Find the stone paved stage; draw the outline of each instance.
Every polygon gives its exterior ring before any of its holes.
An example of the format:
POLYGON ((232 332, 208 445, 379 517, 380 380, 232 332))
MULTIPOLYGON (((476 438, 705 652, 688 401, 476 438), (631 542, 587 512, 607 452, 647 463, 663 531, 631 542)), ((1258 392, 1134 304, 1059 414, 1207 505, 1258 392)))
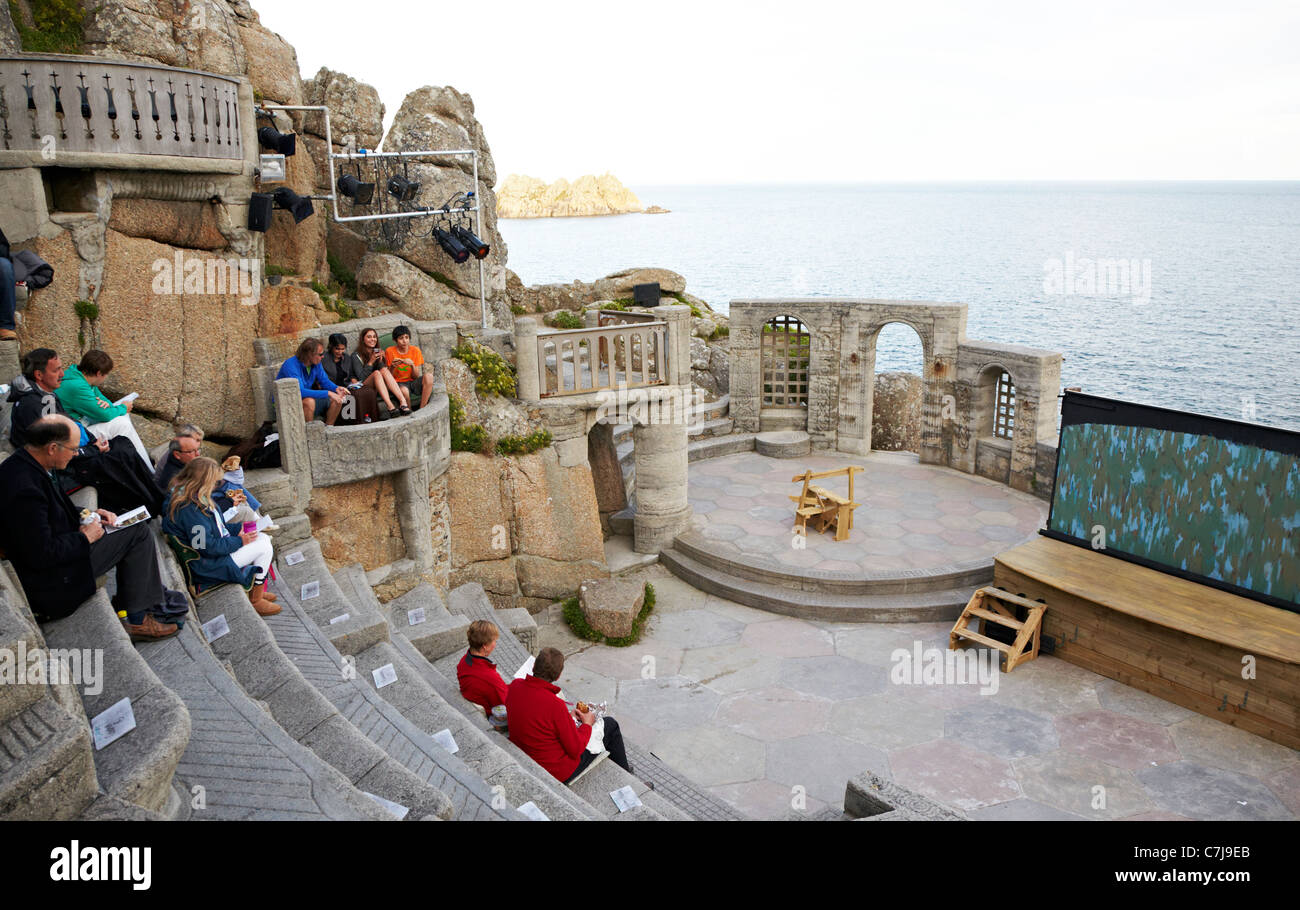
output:
MULTIPOLYGON (((992 567, 993 556, 1032 537, 1046 523, 1047 502, 997 483, 944 467, 919 464, 916 456, 904 453, 873 453, 867 457, 827 453, 781 460, 749 452, 702 461, 690 466, 688 496, 696 518, 687 539, 711 552, 756 568, 787 575, 845 580, 941 574, 977 567, 992 567), (794 505, 789 498, 802 488, 790 479, 808 469, 818 472, 857 464, 867 469, 855 476, 855 499, 860 503, 849 540, 836 542, 832 533, 808 532, 805 548, 795 547, 793 529, 794 505)), ((842 495, 847 493, 846 478, 830 478, 814 482, 842 495)))
POLYGON ((659 565, 627 575, 654 583, 657 604, 642 641, 626 649, 595 645, 575 638, 552 610, 538 617, 540 644, 560 647, 568 657, 560 685, 588 701, 607 701, 631 740, 660 757, 676 771, 755 818, 808 817, 842 805, 847 779, 867 769, 978 819, 1290 819, 1300 816, 1300 753, 1046 655, 997 678, 998 691, 982 695, 978 685, 901 683, 890 680, 895 649, 945 649, 951 623, 841 623, 793 619, 744 606, 695 589, 659 565))

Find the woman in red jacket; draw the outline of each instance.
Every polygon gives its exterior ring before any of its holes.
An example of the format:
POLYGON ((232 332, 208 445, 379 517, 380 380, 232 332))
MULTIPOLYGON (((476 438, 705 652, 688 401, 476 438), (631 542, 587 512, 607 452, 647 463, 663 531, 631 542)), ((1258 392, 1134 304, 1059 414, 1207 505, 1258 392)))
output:
MULTIPOLYGON (((570 713, 566 704, 557 697, 561 689, 555 684, 564 668, 564 656, 556 649, 548 646, 540 651, 535 661, 533 674, 513 681, 508 688, 506 703, 510 740, 560 781, 568 784, 597 757, 586 748, 596 719, 594 710, 570 713)), ((630 772, 619 726, 613 718, 605 716, 603 746, 615 763, 630 772)))

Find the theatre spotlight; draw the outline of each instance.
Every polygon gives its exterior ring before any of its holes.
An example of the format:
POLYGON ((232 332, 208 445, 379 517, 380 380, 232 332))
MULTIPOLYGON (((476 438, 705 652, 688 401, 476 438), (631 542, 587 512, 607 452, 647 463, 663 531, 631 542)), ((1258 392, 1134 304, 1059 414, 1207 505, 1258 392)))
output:
POLYGON ((443 229, 435 227, 432 232, 435 238, 446 253, 457 263, 463 263, 469 258, 470 252, 455 236, 443 229))
POLYGON ((299 223, 314 213, 311 197, 300 196, 285 186, 274 191, 274 200, 277 207, 287 210, 291 213, 296 223, 299 223))
POLYGON ((479 260, 484 259, 489 253, 489 245, 467 229, 460 225, 456 225, 451 230, 451 234, 479 260))
POLYGON ((340 193, 352 199, 354 205, 367 205, 371 203, 374 194, 375 184, 360 181, 358 177, 350 174, 345 174, 339 180, 337 185, 340 193))
POLYGON ((419 181, 412 181, 402 175, 394 175, 387 181, 387 192, 401 202, 411 202, 419 192, 421 185, 419 181))
POLYGON ((259 142, 264 148, 289 157, 295 155, 296 149, 296 133, 281 133, 272 126, 263 126, 258 131, 259 142))

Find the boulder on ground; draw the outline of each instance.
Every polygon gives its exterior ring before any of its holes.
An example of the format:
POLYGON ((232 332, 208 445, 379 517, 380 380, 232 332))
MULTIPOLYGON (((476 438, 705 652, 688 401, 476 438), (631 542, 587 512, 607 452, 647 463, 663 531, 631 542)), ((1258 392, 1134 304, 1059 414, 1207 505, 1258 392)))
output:
POLYGON ((620 638, 631 634, 635 619, 644 604, 645 590, 643 584, 616 578, 587 581, 579 588, 579 605, 587 622, 593 629, 610 638, 620 638))

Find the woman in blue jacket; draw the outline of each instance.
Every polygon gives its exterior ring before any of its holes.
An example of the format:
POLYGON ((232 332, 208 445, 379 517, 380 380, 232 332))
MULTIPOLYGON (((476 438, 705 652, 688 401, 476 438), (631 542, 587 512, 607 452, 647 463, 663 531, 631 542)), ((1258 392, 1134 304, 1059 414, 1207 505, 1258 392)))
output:
POLYGON ((196 457, 179 472, 172 482, 162 524, 163 531, 197 553, 199 558, 190 562, 188 569, 197 579, 217 583, 230 582, 246 586, 251 578, 253 582, 250 601, 260 615, 269 616, 280 612, 275 595, 265 591, 265 581, 273 556, 272 540, 259 532, 241 533, 242 524, 238 522, 227 523, 212 496, 222 477, 221 467, 210 458, 196 457))

